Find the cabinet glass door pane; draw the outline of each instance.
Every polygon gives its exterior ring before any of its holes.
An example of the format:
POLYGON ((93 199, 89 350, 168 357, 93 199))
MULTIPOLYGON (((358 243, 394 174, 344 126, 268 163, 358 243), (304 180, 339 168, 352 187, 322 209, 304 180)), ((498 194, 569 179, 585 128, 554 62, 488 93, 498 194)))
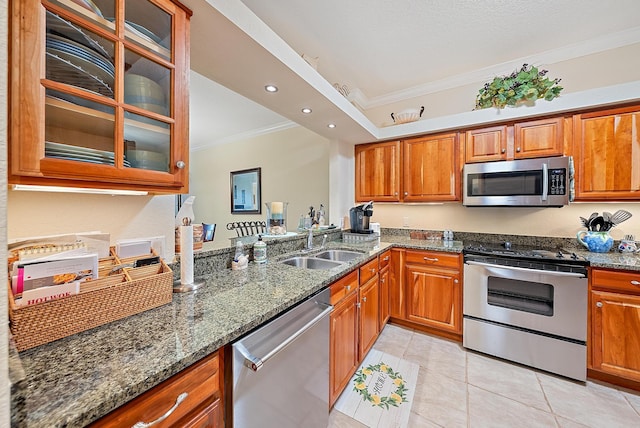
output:
POLYGON ((130 166, 136 168, 168 172, 169 169, 171 141, 170 130, 170 124, 155 120, 144 116, 129 112, 125 112, 124 140, 125 148, 125 166, 130 166))
POLYGON ((115 14, 115 4, 114 0, 54 0, 53 2, 60 5, 71 12, 83 17, 100 23, 104 23, 112 18, 115 14))
POLYGON ((46 17, 46 78, 58 82, 108 97, 114 98, 115 67, 113 62, 114 52, 114 43, 77 24, 65 19, 47 10, 46 17))
POLYGON ((137 0, 125 2, 125 20, 126 38, 144 48, 151 51, 167 60, 171 60, 171 50, 172 42, 171 38, 172 30, 172 16, 154 4, 146 0, 137 0))
POLYGON ((79 97, 48 89, 46 93, 45 106, 45 157, 102 164, 114 165, 114 128, 115 119, 114 108, 79 97))
POLYGON ((171 84, 171 70, 158 64, 135 53, 127 49, 125 51, 125 67, 126 71, 124 79, 124 102, 128 104, 148 111, 166 116, 170 116, 169 108, 171 104, 170 92, 171 84))

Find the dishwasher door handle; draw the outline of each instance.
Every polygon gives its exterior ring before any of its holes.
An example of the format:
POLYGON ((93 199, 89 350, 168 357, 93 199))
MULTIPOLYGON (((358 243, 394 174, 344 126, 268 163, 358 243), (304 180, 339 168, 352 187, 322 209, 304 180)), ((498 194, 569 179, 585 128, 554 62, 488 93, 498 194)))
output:
POLYGON ((311 328, 318 322, 332 311, 333 306, 322 303, 316 303, 320 306, 325 308, 322 312, 308 322, 303 326, 261 357, 254 356, 242 343, 237 343, 235 346, 245 359, 244 365, 255 372, 262 368, 267 361, 311 328))

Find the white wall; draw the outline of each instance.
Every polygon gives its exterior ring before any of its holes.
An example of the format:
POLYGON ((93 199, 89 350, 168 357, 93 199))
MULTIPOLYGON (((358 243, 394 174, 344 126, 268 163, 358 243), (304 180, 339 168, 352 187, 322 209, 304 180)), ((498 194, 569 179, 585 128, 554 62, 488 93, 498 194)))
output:
MULTIPOLYGON (((7 161, 6 157, 7 149, 7 107, 8 93, 7 70, 4 65, 0 71, 0 259, 6 267, 7 251, 6 247, 7 237, 7 218, 6 214, 7 200, 6 190, 7 186, 7 161)), ((0 328, 0 380, 0 426, 10 426, 10 391, 8 381, 8 351, 7 346, 8 342, 7 331, 8 314, 7 309, 7 287, 0 287, 0 319, 5 320, 0 328)), ((0 0, 0 64, 7 65, 8 41, 8 6, 6 0, 0 0)), ((0 283, 5 284, 7 280, 6 275, 6 270, 2 269, 0 276, 0 283)))
POLYGON ((331 205, 329 213, 330 222, 336 225, 340 226, 340 219, 347 216, 355 198, 355 191, 353 179, 355 172, 354 155, 354 146, 350 144, 341 143, 337 141, 332 141, 330 150, 331 158, 329 181, 331 200, 331 205))
POLYGON ((229 239, 236 236, 236 232, 226 230, 226 224, 230 222, 260 220, 265 220, 266 216, 264 202, 279 201, 289 202, 287 216, 287 228, 294 231, 297 227, 299 216, 308 212, 310 205, 317 209, 321 203, 329 210, 329 140, 301 127, 295 127, 290 129, 228 144, 214 146, 191 154, 190 161, 190 194, 196 197, 194 204, 195 222, 216 223, 216 232, 213 246, 220 247, 229 246, 229 239), (261 167, 262 185, 262 215, 230 214, 230 171, 261 167))
POLYGON ((15 191, 11 190, 8 195, 8 236, 10 240, 25 237, 100 230, 111 234, 112 245, 119 239, 146 237, 165 235, 165 256, 170 262, 173 258, 174 246, 174 216, 175 196, 120 196, 62 193, 15 191))

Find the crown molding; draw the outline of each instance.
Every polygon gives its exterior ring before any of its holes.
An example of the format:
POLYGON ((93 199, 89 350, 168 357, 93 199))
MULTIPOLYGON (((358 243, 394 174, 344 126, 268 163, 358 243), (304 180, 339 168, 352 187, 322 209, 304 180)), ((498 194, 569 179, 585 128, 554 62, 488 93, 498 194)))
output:
POLYGON ((359 108, 365 110, 407 100, 413 98, 478 82, 491 80, 494 76, 507 74, 521 67, 523 63, 541 65, 551 64, 605 51, 633 44, 640 43, 640 26, 626 30, 558 48, 484 68, 401 90, 375 97, 369 98, 358 88, 353 89, 350 94, 350 101, 354 102, 359 108))
POLYGON ((208 149, 212 147, 231 143, 273 133, 300 126, 296 123, 292 121, 286 121, 260 128, 257 128, 222 138, 199 146, 191 147, 190 152, 195 152, 208 149))

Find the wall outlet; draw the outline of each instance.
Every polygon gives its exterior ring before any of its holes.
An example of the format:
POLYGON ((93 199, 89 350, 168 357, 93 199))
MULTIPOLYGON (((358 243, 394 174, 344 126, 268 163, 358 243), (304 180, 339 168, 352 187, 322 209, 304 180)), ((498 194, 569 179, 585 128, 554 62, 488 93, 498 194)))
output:
POLYGON ((409 217, 405 217, 407 216, 403 217, 403 219, 402 226, 406 228, 408 228, 410 225, 409 221, 409 217))

